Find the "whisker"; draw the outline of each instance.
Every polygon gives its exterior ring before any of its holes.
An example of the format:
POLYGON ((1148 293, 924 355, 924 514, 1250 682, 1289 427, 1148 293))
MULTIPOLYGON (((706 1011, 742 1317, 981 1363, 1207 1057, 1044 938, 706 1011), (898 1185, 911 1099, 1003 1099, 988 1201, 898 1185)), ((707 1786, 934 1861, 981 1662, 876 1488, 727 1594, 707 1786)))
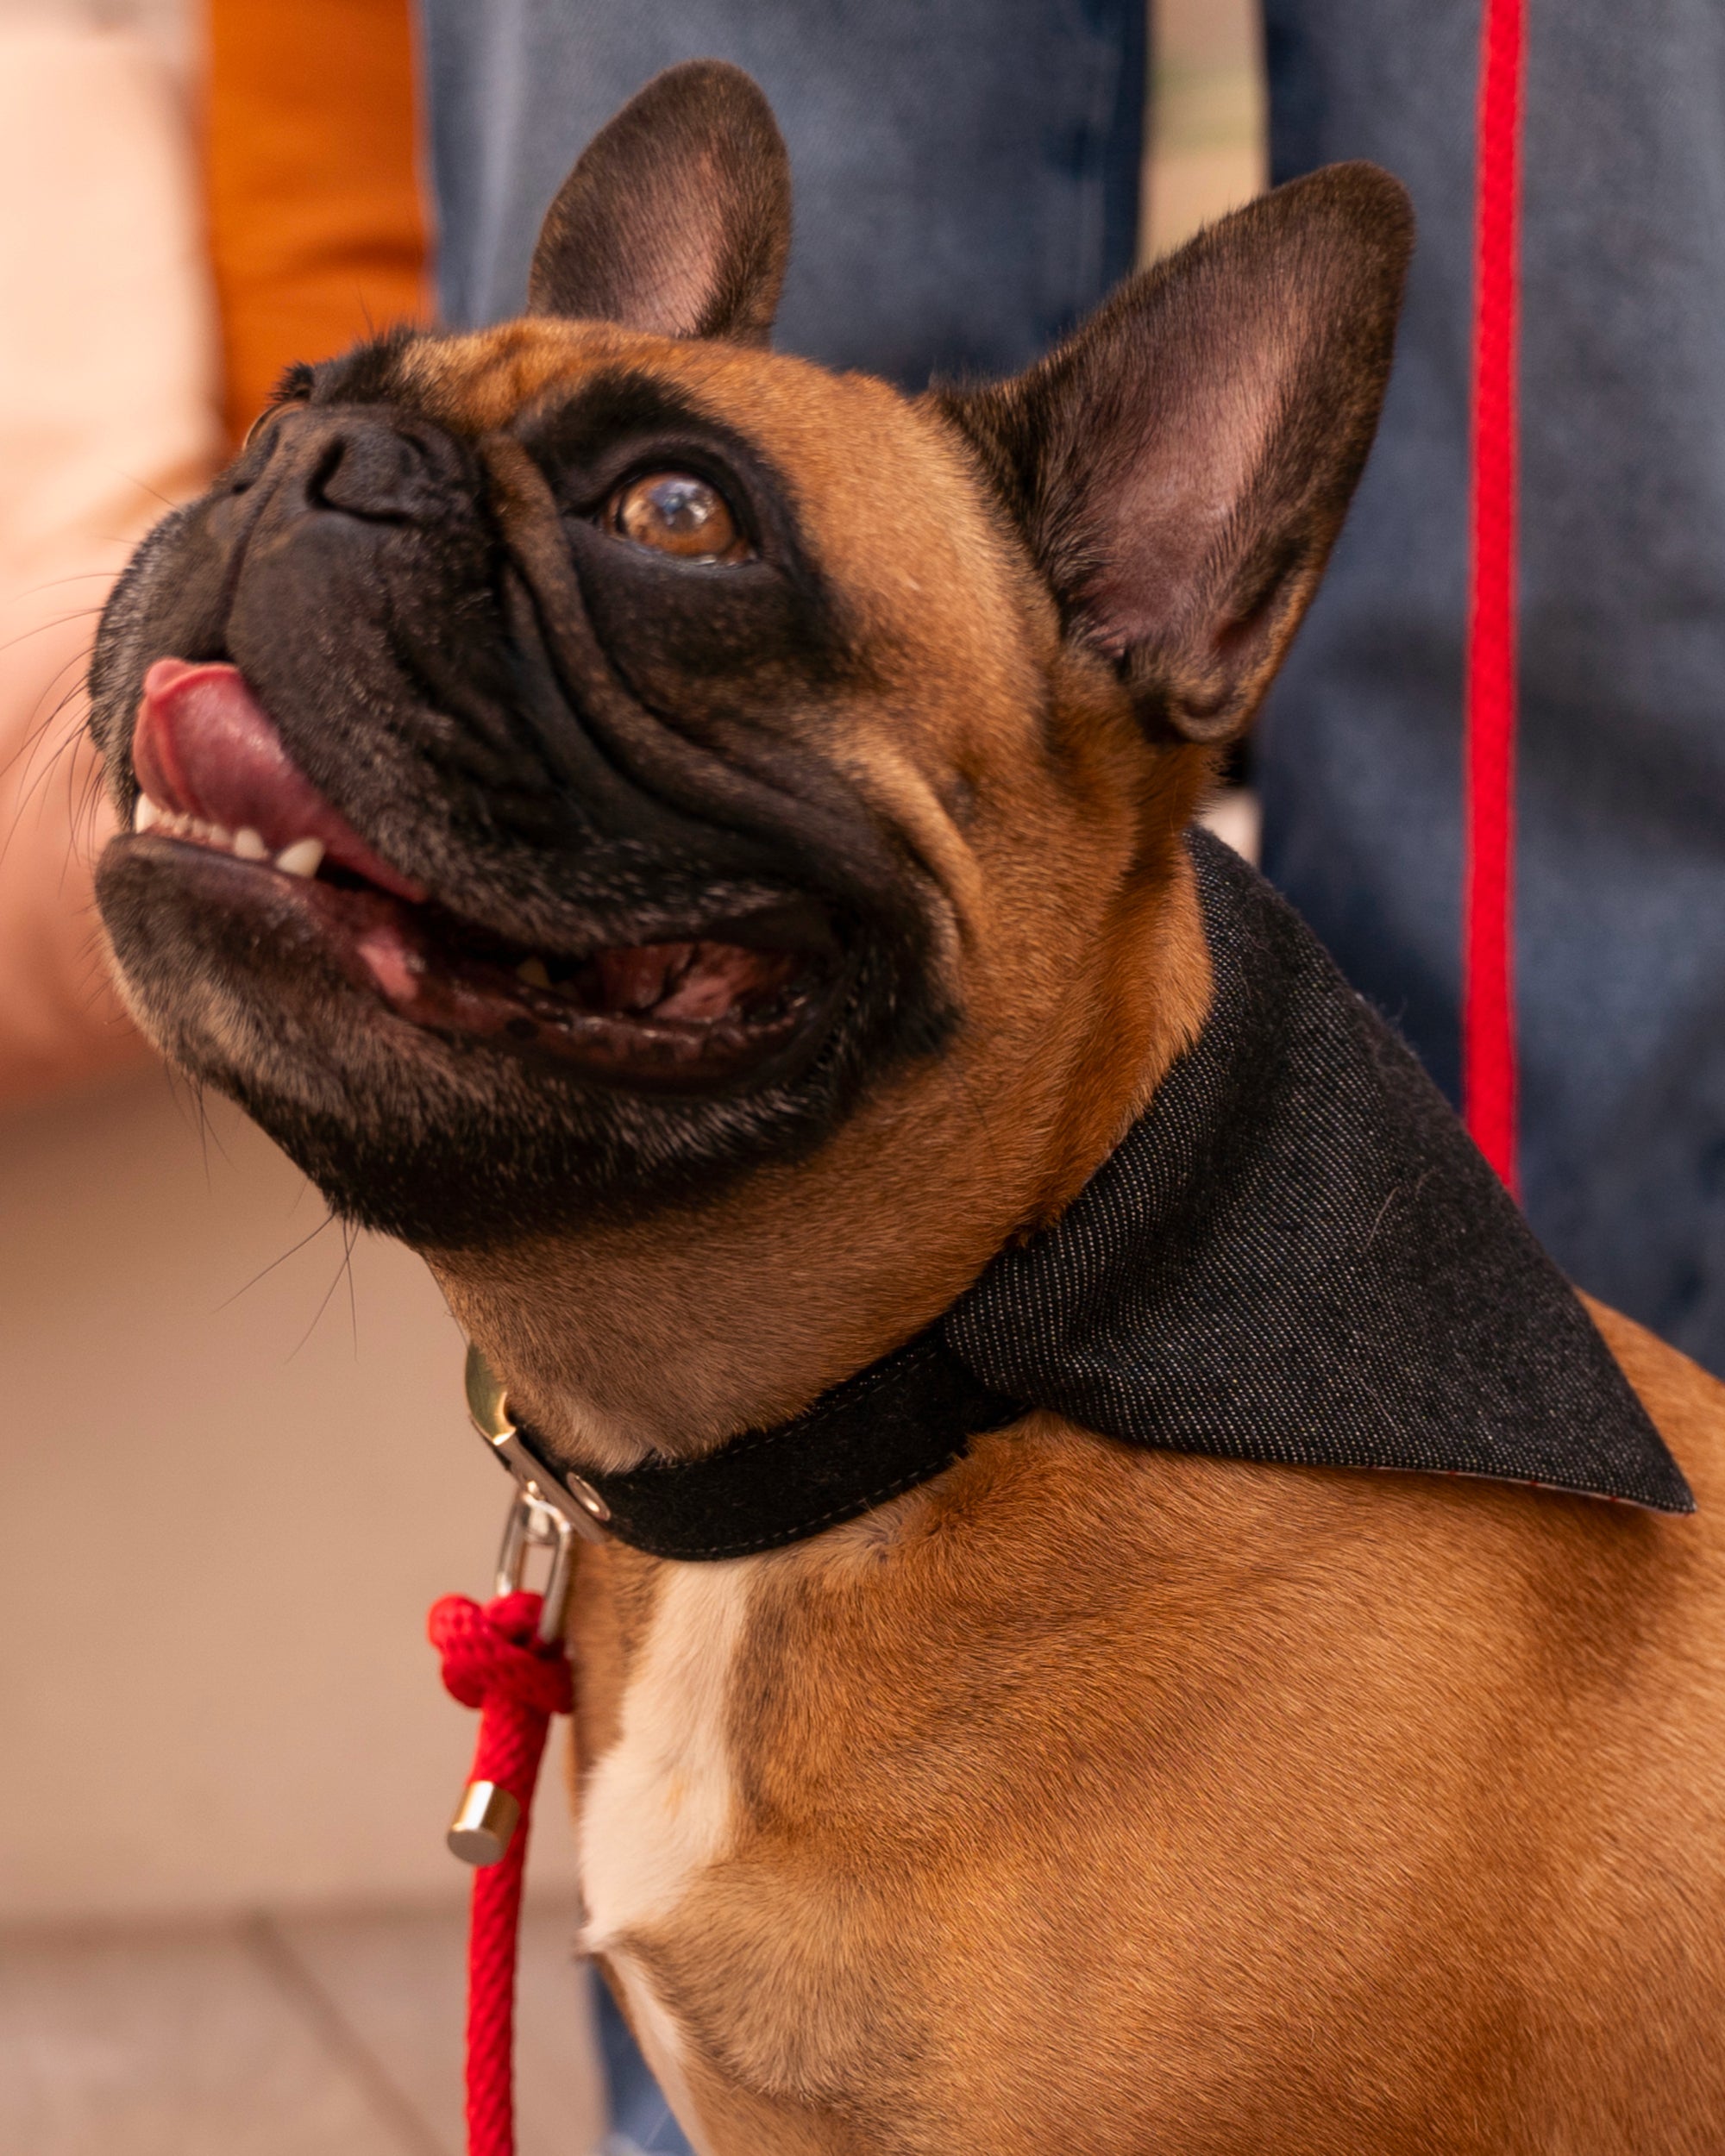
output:
POLYGON ((353 1265, 353 1258, 359 1232, 357 1225, 350 1225, 350 1232, 345 1236, 344 1268, 347 1276, 350 1316, 350 1326, 354 1358, 357 1363, 359 1357, 356 1286, 353 1265))
POLYGON ((156 487, 120 467, 108 467, 111 473, 163 505, 165 508, 171 511, 182 505, 165 495, 156 487))
POLYGON ((280 1266, 337 1223, 338 1217, 331 1208, 322 1220, 215 1307, 216 1313, 224 1310, 280 1266))
POLYGON ((100 605, 73 609, 63 614, 36 624, 0 643, 0 655, 9 651, 35 636, 62 627, 77 620, 99 617, 105 609, 105 601, 100 605))
POLYGON ((345 1272, 350 1269, 351 1246, 349 1246, 332 1278, 312 1319, 287 1358, 291 1363, 309 1341, 324 1314, 345 1272))

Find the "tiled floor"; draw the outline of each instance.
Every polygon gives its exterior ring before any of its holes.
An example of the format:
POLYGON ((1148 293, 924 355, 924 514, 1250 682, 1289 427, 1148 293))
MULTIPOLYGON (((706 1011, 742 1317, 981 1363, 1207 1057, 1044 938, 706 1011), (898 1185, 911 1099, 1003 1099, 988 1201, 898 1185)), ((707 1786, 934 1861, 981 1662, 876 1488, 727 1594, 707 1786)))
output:
MULTIPOLYGON (((309 1918, 261 1915, 227 1927, 118 1933, 19 1932, 0 1937, 0 2148, 9 2156, 461 2156, 465 1914, 455 1907, 442 1911, 309 1918)), ((518 2142, 522 2156, 586 2156, 601 2134, 584 1976, 572 1957, 573 1911, 557 1904, 530 1908, 524 1930, 518 2046, 518 2142)))

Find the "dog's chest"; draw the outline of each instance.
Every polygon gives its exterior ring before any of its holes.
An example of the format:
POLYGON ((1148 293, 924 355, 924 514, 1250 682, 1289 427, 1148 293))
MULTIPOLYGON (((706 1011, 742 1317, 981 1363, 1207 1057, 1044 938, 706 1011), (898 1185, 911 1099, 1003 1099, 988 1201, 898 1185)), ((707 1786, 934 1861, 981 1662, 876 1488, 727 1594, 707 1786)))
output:
POLYGON ((609 1953, 633 1935, 666 1922, 698 1876, 724 1852, 732 1835, 736 1800, 729 1727, 732 1674, 743 1630, 754 1564, 744 1562, 668 1567, 646 1637, 630 1660, 620 1701, 618 1736, 597 1763, 586 1789, 579 1821, 581 1883, 586 1910, 583 1944, 589 1952, 609 1953))
POLYGON ((582 1949, 605 1957, 627 1995, 631 2017, 656 2074, 687 2121, 695 2109, 682 2065, 683 2036, 632 1948, 637 1941, 670 1927, 693 1886, 732 1843, 737 1807, 730 1731, 733 1671, 744 1628, 755 1561, 667 1567, 645 1635, 629 1660, 618 1709, 618 1733, 586 1780, 577 1824, 584 1919, 582 1949))

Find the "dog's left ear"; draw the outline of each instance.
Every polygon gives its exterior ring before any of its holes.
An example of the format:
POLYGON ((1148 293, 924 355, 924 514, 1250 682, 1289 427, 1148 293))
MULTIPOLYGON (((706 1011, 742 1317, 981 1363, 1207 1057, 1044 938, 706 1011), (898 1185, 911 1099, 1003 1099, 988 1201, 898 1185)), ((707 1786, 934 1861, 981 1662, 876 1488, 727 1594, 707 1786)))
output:
POLYGON ((783 281, 790 238, 790 179, 786 147, 765 96, 748 73, 724 61, 697 60, 669 69, 652 79, 587 145, 548 210, 536 245, 528 283, 530 312, 608 321, 672 337, 766 342, 783 281))
POLYGON ((968 394, 939 392, 940 405, 971 438, 1060 603, 1070 632, 1114 660, 1150 730, 1209 743, 1235 736, 1250 722, 1315 587, 1370 447, 1382 403, 1414 224, 1407 194, 1386 172, 1363 163, 1329 167, 1258 199, 1127 283, 1062 347, 1020 378, 968 394))

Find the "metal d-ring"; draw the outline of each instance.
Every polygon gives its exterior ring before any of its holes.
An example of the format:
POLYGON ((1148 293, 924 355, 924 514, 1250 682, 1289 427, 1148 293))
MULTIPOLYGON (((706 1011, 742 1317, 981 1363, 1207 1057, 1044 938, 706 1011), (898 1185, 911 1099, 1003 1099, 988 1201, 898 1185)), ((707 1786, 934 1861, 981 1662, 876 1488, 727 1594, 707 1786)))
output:
POLYGON ((542 1645, 551 1645, 561 1637, 571 1573, 575 1530, 569 1520, 524 1489, 518 1491, 506 1520, 498 1561, 494 1594, 499 1596, 514 1593, 523 1585, 528 1552, 533 1547, 547 1547, 551 1552, 550 1564, 543 1595, 537 1635, 542 1645))
POLYGON ((464 1381, 469 1413, 474 1426, 516 1480, 518 1493, 507 1520, 499 1561, 497 1593, 514 1592, 519 1586, 528 1549, 537 1545, 550 1548, 552 1558, 539 1627, 539 1638, 548 1644, 561 1634, 575 1538, 599 1542, 611 1510, 597 1489, 576 1472, 561 1473, 526 1440, 511 1416, 504 1388, 477 1348, 468 1345, 464 1381))

